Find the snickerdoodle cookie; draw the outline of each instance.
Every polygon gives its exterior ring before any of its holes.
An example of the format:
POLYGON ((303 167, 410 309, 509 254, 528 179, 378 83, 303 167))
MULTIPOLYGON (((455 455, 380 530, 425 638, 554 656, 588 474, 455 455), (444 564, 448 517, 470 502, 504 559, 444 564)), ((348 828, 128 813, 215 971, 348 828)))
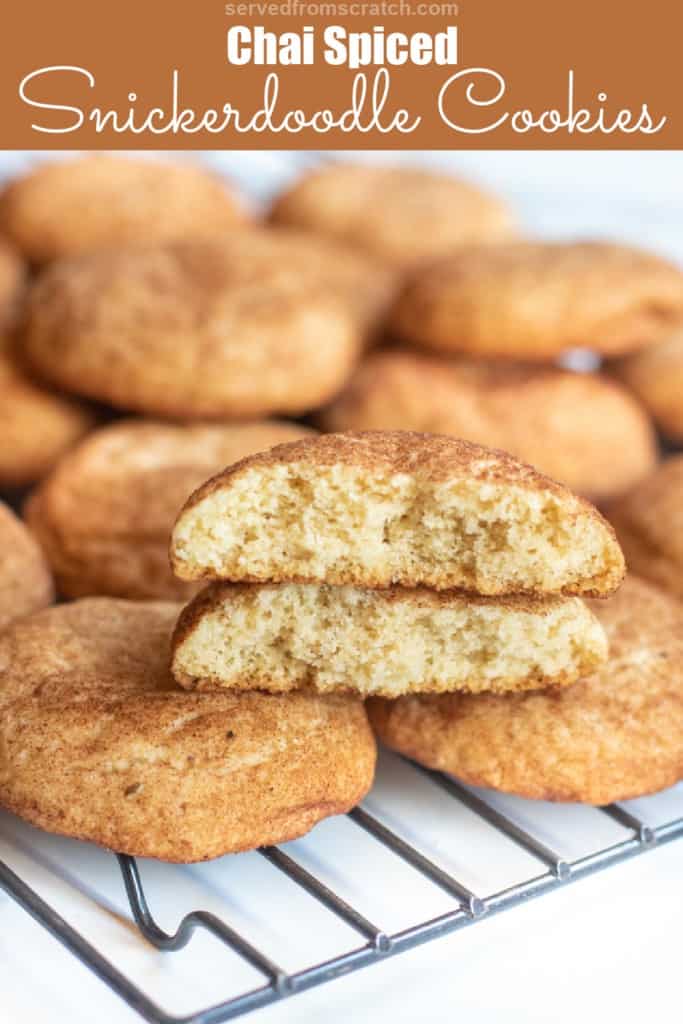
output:
POLYGON ((659 344, 614 362, 611 368, 617 377, 630 387, 651 414, 664 435, 672 440, 683 442, 683 331, 679 331, 659 344))
POLYGON ((447 357, 390 349, 371 353, 358 368, 342 393, 318 416, 319 425, 329 431, 403 429, 448 434, 507 451, 582 494, 596 500, 620 494, 653 469, 657 456, 654 432, 647 414, 629 393, 607 378, 594 374, 577 374, 555 368, 447 357))
POLYGON ((168 546, 172 525, 184 501, 205 479, 240 458, 282 442, 303 437, 311 432, 294 424, 273 421, 220 425, 175 425, 145 421, 121 421, 92 434, 64 459, 31 498, 26 509, 27 520, 40 540, 52 566, 60 593, 69 597, 104 595, 132 598, 187 599, 197 587, 174 578, 169 565, 168 546))
POLYGON ((648 252, 621 245, 596 242, 519 242, 493 246, 473 246, 414 273, 395 302, 390 324, 401 339, 437 351, 516 359, 549 360, 572 348, 586 348, 613 357, 654 344, 683 322, 683 273, 679 268, 648 252))
POLYGON ((352 698, 303 694, 194 694, 178 689, 169 672, 169 637, 180 606, 169 603, 136 603, 95 597, 56 607, 13 623, 0 636, 0 804, 43 829, 98 843, 119 852, 181 862, 197 861, 298 837, 322 819, 347 810, 362 798, 372 783, 376 749, 362 703, 352 698))
POLYGON ((202 486, 187 502, 174 527, 171 562, 181 579, 220 579, 255 582, 315 582, 373 587, 425 585, 439 590, 461 588, 485 595, 524 593, 604 595, 614 590, 623 576, 623 559, 612 530, 592 506, 508 455, 447 437, 405 432, 328 434, 276 447, 267 453, 246 458, 202 486))
POLYGON ((23 263, 15 250, 5 239, 0 237, 0 331, 11 324, 14 319, 17 310, 18 302, 25 280, 25 273, 23 263))
POLYGON ((595 611, 607 631, 611 653, 606 665, 572 686, 543 692, 505 695, 454 695, 402 698, 397 701, 372 700, 369 705, 370 718, 381 741, 429 767, 454 774, 466 782, 538 799, 583 802, 600 805, 643 795, 668 787, 683 777, 683 606, 666 594, 633 577, 628 577, 620 591, 608 601, 595 604, 595 611))
POLYGON ((683 599, 683 454, 665 459, 658 468, 624 496, 606 507, 606 514, 616 531, 624 552, 629 569, 650 580, 683 599))
POLYGON ((396 697, 407 693, 464 691, 514 691, 569 684, 605 660, 608 651, 603 629, 580 598, 477 598, 451 592, 398 588, 379 590, 308 584, 301 585, 213 584, 183 611, 174 635, 172 674, 188 689, 261 689, 276 692, 304 689, 396 697))
POLYGON ((103 155, 89 155, 80 158, 41 164, 9 185, 0 196, 0 227, 33 264, 38 264, 101 247, 219 236, 231 230, 245 218, 233 193, 219 178, 197 165, 103 155))
POLYGON ((61 456, 95 424, 95 417, 92 412, 76 400, 50 391, 29 376, 14 355, 8 339, 0 337, 0 455, 0 488, 21 488, 43 477, 61 456))
MULTIPOLYGON (((54 597, 53 584, 49 568, 37 542, 26 527, 4 503, 0 502, 0 630, 13 619, 45 607, 51 603, 54 597)), ((3 668, 0 663, 0 675, 3 668)))
POLYGON ((389 168, 336 163, 315 170, 297 182, 277 199, 271 214, 271 221, 329 236, 368 253, 397 268, 406 267, 451 251, 466 243, 494 241, 510 238, 516 231, 512 215, 503 201, 464 181, 417 168, 389 168))
POLYGON ((126 409, 179 419, 216 418, 247 418, 274 413, 301 413, 328 401, 346 381, 359 355, 376 293, 376 281, 354 255, 309 238, 255 230, 214 242, 192 242, 109 251, 52 264, 38 281, 30 296, 24 345, 26 356, 46 379, 70 391, 126 409))

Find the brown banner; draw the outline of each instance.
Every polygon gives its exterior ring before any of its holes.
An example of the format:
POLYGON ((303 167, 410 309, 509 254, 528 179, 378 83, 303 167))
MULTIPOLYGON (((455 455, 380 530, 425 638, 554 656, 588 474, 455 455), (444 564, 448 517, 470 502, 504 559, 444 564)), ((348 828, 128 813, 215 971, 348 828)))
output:
POLYGON ((344 2, 184 0, 18 0, 5 6, 0 41, 0 147, 27 149, 121 148, 180 149, 664 149, 683 148, 683 92, 679 83, 683 9, 673 0, 650 0, 646 5, 613 0, 497 0, 344 2))

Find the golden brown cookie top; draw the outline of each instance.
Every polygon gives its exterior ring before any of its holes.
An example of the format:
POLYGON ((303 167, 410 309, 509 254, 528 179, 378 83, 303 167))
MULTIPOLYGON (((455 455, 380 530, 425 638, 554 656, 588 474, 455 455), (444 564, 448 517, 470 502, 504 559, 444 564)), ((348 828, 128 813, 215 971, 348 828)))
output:
POLYGON ((18 301, 25 279, 25 268, 15 248, 5 239, 0 236, 0 329, 11 323, 16 313, 18 301))
MULTIPOLYGON (((49 568, 37 542, 26 527, 4 503, 0 502, 0 630, 12 620, 49 605, 54 598, 53 584, 49 568)), ((0 675, 3 670, 0 663, 0 675)))
POLYGON ((259 693, 200 695, 186 693, 175 686, 169 672, 169 636, 180 606, 172 603, 140 603, 94 598, 60 606, 15 622, 0 635, 0 737, 4 754, 0 768, 0 803, 41 828, 102 844, 117 851, 175 861, 195 861, 300 836, 322 818, 348 810, 370 788, 376 752, 361 702, 344 698, 297 694, 281 697, 259 693))
POLYGON ((175 573, 184 579, 213 578, 259 582, 324 582, 382 587, 395 583, 404 586, 428 585, 439 589, 463 589, 487 595, 514 593, 553 593, 602 595, 611 592, 623 577, 623 558, 611 528, 591 505, 508 454, 449 437, 397 431, 324 435, 280 446, 238 462, 199 488, 186 503, 175 524, 171 554, 175 573))
POLYGON ((654 431, 645 411, 627 390, 603 375, 574 373, 549 366, 447 356, 390 348, 369 353, 356 369, 345 389, 315 417, 319 427, 330 431, 400 429, 448 434, 509 452, 587 497, 600 500, 624 492, 653 468, 657 452, 654 431))
POLYGON ((465 479, 482 484, 497 483, 516 486, 527 490, 551 493, 565 500, 569 510, 587 512, 601 519, 600 515, 589 503, 574 495, 561 485, 505 452, 448 436, 399 430, 378 430, 320 435, 281 445, 241 460, 199 488, 186 503, 186 510, 198 504, 207 495, 229 485, 232 479, 255 468, 302 464, 313 467, 350 466, 388 477, 398 474, 414 474, 435 483, 465 479))
POLYGON ((588 348, 606 355, 618 355, 652 344, 683 322, 683 274, 676 266, 648 252, 622 245, 599 242, 552 243, 519 241, 493 246, 472 246, 415 272, 396 301, 390 323, 399 337, 429 349, 514 359, 547 360, 570 348, 588 348))
POLYGON ((278 198, 271 213, 271 220, 332 237, 371 254, 393 266, 404 267, 452 250, 465 243, 502 240, 514 234, 514 221, 504 202, 464 181, 417 168, 388 168, 336 163, 316 170, 304 177, 278 198))
POLYGON ((301 412, 326 400, 341 386, 356 359, 378 298, 378 280, 367 272, 367 263, 335 246, 281 232, 255 231, 236 234, 221 241, 176 243, 105 252, 56 263, 41 276, 30 296, 25 341, 26 354, 42 375, 65 388, 123 407, 176 418, 248 418, 272 412, 301 412))
POLYGON ((606 602, 595 603, 594 609, 607 632, 611 654, 605 666, 571 687, 544 692, 507 695, 452 695, 370 703, 370 715, 379 735, 389 745, 430 766, 452 772, 467 782, 539 799, 579 801, 601 804, 649 793, 672 784, 683 775, 683 691, 680 668, 683 657, 683 605, 639 579, 629 576, 618 593, 606 602))
POLYGON ((23 487, 43 477, 66 451, 95 425, 96 418, 92 410, 76 400, 50 391, 28 375, 11 350, 9 339, 0 335, 0 461, 0 487, 23 487))
POLYGON ((674 440, 683 440, 683 329, 657 344, 613 362, 610 367, 611 371, 633 391, 653 416, 664 434, 674 440))
POLYGON ((191 596, 197 588, 174 578, 168 562, 168 543, 173 522, 187 496, 210 475, 247 454, 281 442, 306 436, 310 431, 294 423, 264 421, 236 424, 175 425, 161 422, 123 420, 93 433, 64 459, 33 494, 26 507, 26 517, 45 549, 62 596, 110 595, 127 598, 177 600, 191 596))
POLYGON ((280 421, 259 421, 234 424, 173 424, 149 421, 122 420, 93 433, 64 459, 36 493, 53 528, 63 533, 120 537, 126 533, 131 539, 158 536, 167 539, 174 520, 189 495, 218 467, 226 466, 254 452, 307 436, 313 432, 297 424, 280 421))
POLYGON ((652 578, 683 595, 683 455, 675 455, 665 459, 654 471, 627 494, 607 506, 607 515, 614 524, 619 536, 623 536, 629 562, 633 562, 633 569, 645 577, 652 578))
POLYGON ((105 155, 90 155, 74 159, 44 163, 9 185, 0 197, 0 226, 33 263, 40 264, 62 257, 101 247, 219 236, 243 222, 244 218, 240 203, 223 181, 200 166, 179 162, 173 163, 105 155))

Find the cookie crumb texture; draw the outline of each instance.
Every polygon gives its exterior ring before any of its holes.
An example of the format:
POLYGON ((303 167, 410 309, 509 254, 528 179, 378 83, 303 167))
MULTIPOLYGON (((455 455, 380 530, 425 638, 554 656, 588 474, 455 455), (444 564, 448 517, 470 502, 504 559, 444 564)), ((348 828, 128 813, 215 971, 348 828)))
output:
POLYGON ((187 600, 197 591, 197 585, 178 580, 171 572, 168 556, 170 533, 179 508, 197 486, 209 475, 245 456, 282 442, 307 436, 311 431, 294 423, 267 420, 227 424, 174 424, 144 420, 122 420, 92 433, 65 458, 31 496, 25 510, 27 521, 42 545, 52 567, 60 594, 65 597, 111 596, 135 599, 187 600))
POLYGON ((638 797, 667 788, 683 778, 683 605, 636 577, 629 576, 616 595, 605 602, 596 602, 594 609, 607 633, 611 653, 606 664, 572 686, 542 692, 500 695, 409 697, 395 701, 371 700, 367 707, 377 735, 385 744, 433 769, 450 772, 469 784, 488 787, 534 799, 583 802, 598 805, 638 797))
POLYGON ((179 690, 168 671, 170 635, 180 606, 169 603, 135 603, 99 597, 63 605, 15 622, 0 635, 0 804, 41 828, 96 843, 119 852, 180 862, 196 861, 297 838, 326 816, 345 812, 363 797, 372 783, 376 749, 362 703, 354 698, 305 694, 273 695, 261 693, 192 694, 179 690))
POLYGON ((522 690, 569 684, 607 658, 605 633, 580 598, 536 600, 510 598, 500 602, 420 590, 374 591, 349 587, 286 584, 282 585, 214 585, 185 609, 175 633, 172 670, 176 679, 187 688, 209 690, 217 688, 260 689, 278 692, 299 689, 391 697, 421 692, 522 690))
POLYGON ((263 582, 316 582, 374 587, 423 585, 439 590, 462 589, 485 595, 527 593, 605 595, 615 589, 624 574, 623 556, 611 529, 593 507, 510 456, 450 438, 397 432, 329 435, 274 448, 270 452, 244 460, 206 484, 191 497, 177 520, 172 541, 172 563, 179 578, 263 582))

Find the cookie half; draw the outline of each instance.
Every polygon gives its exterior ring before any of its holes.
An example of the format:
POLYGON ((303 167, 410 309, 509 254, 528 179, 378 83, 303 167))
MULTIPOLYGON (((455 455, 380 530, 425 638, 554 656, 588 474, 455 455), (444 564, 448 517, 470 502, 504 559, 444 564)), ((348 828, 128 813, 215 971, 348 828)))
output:
POLYGON ((143 599, 188 599, 197 589, 196 585, 180 581, 172 574, 168 557, 169 538, 177 513, 194 489, 209 476, 241 458, 279 443, 307 436, 312 432, 292 423, 268 421, 234 424, 175 425, 159 422, 130 420, 118 422, 93 433, 66 457, 28 500, 25 517, 42 545, 53 568, 59 591, 65 597, 96 595, 143 599))
POLYGON ((683 322, 683 272, 676 266, 648 252, 617 244, 593 242, 519 242, 490 246, 473 246, 415 272, 398 298, 391 315, 391 326, 400 339, 431 350, 522 360, 550 360, 569 349, 584 348, 613 357, 655 344, 683 322))
POLYGON ((394 585, 466 590, 484 595, 519 593, 609 594, 623 578, 623 558, 611 528, 592 506, 510 456, 451 438, 406 432, 369 432, 325 435, 282 446, 241 461, 197 490, 180 513, 173 532, 171 554, 174 571, 182 580, 215 579, 256 582, 313 582, 383 588, 394 585))
POLYGON ((277 585, 212 585, 183 611, 174 634, 172 671, 177 681, 189 689, 261 689, 278 693, 301 689, 394 697, 409 693, 462 691, 513 691, 569 684, 607 658, 606 638, 598 622, 580 598, 509 598, 498 601, 419 589, 368 590, 359 588, 288 584, 277 585))
POLYGON ((245 219, 241 204, 233 192, 221 179, 196 164, 125 158, 107 155, 90 155, 74 159, 44 163, 9 185, 0 196, 0 227, 33 264, 41 264, 63 257, 102 247, 219 236, 233 229, 245 219))
POLYGON ((370 308, 377 297, 375 280, 355 258, 309 239, 253 230, 216 242, 193 242, 113 250, 53 264, 38 281, 30 296, 24 345, 25 354, 38 373, 56 386, 121 408, 178 419, 242 419, 274 413, 302 413, 329 400, 345 382, 357 360, 369 328, 370 308))
POLYGON ((322 819, 347 810, 362 798, 373 781, 375 746, 362 703, 351 698, 253 693, 190 694, 176 687, 168 671, 169 637, 180 607, 167 603, 136 603, 100 598, 59 606, 14 623, 0 635, 0 662, 4 669, 0 686, 0 804, 42 829, 97 843, 118 852, 180 862, 197 861, 299 837, 322 819))
POLYGON ((679 442, 683 441, 683 330, 661 343, 614 362, 611 366, 611 371, 633 391, 653 417, 663 434, 671 440, 679 442))
POLYGON ((451 251, 466 243, 507 239, 516 233, 514 219, 503 201, 462 180, 416 168, 388 168, 336 163, 315 170, 302 178, 277 199, 271 212, 271 221, 335 238, 399 269, 451 251))
POLYGON ((618 536, 630 570, 662 587, 683 599, 683 455, 676 455, 667 459, 651 474, 622 498, 608 505, 605 511, 618 536))
POLYGON ((662 592, 630 576, 613 598, 594 607, 609 638, 610 656, 606 665, 572 686, 543 692, 503 695, 453 695, 403 698, 396 701, 369 701, 369 716, 379 738, 387 745, 429 767, 454 774, 465 782, 535 799, 582 802, 599 805, 641 796, 670 786, 683 777, 683 606, 662 592))
POLYGON ((12 620, 48 606, 54 600, 54 588, 50 570, 37 542, 26 527, 4 503, 0 501, 0 630, 12 620))
POLYGON ((587 497, 598 501, 623 493, 655 467, 657 452, 655 434, 645 410, 625 389, 602 375, 573 373, 554 368, 432 355, 389 349, 368 354, 339 396, 317 416, 317 424, 328 431, 405 429, 451 435, 507 451, 587 497))

